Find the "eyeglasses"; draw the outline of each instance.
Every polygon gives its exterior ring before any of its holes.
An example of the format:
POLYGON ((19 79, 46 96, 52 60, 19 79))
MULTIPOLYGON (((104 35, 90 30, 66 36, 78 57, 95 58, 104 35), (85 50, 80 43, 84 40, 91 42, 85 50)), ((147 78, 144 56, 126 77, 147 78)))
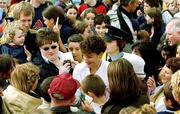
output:
POLYGON ((52 50, 57 48, 57 45, 53 45, 49 47, 47 47, 41 48, 45 51, 48 51, 51 47, 52 50))

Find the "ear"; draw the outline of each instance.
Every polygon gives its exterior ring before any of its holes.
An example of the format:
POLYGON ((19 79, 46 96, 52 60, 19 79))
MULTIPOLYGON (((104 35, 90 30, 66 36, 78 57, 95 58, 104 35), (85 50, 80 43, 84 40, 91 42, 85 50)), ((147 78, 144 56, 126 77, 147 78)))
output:
POLYGON ((98 55, 101 59, 103 55, 103 52, 102 52, 98 55))
POLYGON ((89 96, 93 98, 97 97, 96 96, 93 92, 88 91, 87 94, 89 96))
POLYGON ((51 96, 50 91, 50 89, 48 89, 48 93, 50 97, 51 96))

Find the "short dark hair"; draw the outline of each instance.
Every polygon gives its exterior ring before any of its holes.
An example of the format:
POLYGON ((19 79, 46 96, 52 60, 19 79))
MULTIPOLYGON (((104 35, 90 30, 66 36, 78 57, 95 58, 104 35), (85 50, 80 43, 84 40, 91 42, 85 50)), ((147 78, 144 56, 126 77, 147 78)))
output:
POLYGON ((50 84, 54 78, 56 76, 53 76, 45 78, 41 84, 40 85, 40 93, 43 98, 48 102, 51 102, 51 99, 48 93, 48 90, 50 86, 50 84))
POLYGON ((15 61, 14 61, 12 56, 11 58, 11 56, 6 54, 2 54, 1 56, 0 54, 0 78, 5 79, 11 78, 10 77, 10 72, 13 68, 15 65, 15 61))
POLYGON ((49 19, 53 18, 56 23, 57 17, 59 17, 59 24, 61 24, 62 25, 65 19, 64 13, 63 9, 57 6, 50 6, 48 7, 44 10, 42 14, 45 18, 49 19))
POLYGON ((40 29, 39 29, 37 33, 37 37, 36 42, 38 47, 39 47, 45 44, 49 44, 53 42, 59 42, 59 38, 58 34, 51 29, 47 28, 42 28, 40 29))
POLYGON ((171 57, 173 58, 169 58, 166 62, 166 66, 171 69, 173 74, 180 69, 180 57, 171 57))
POLYGON ((78 10, 76 6, 72 4, 73 5, 69 5, 65 8, 64 12, 65 10, 66 14, 68 10, 71 9, 75 9, 78 13, 78 10))
POLYGON ((161 0, 144 0, 144 3, 147 3, 150 7, 154 7, 158 8, 161 4, 161 0))
POLYGON ((80 43, 80 47, 82 51, 82 53, 86 54, 91 53, 95 53, 99 55, 100 53, 105 52, 106 48, 106 45, 102 38, 99 37, 94 35, 94 36, 89 37, 80 43))
POLYGON ((104 22, 106 24, 110 24, 110 17, 107 15, 99 14, 101 15, 96 15, 94 21, 94 25, 100 25, 104 22))
POLYGON ((100 76, 93 74, 89 74, 91 75, 86 76, 86 78, 82 81, 81 86, 83 90, 84 93, 90 92, 94 93, 97 97, 99 97, 103 96, 105 92, 106 86, 100 76))
POLYGON ((78 42, 79 43, 84 40, 82 36, 78 34, 73 34, 75 35, 71 35, 68 39, 67 45, 68 43, 68 46, 70 42, 78 42))

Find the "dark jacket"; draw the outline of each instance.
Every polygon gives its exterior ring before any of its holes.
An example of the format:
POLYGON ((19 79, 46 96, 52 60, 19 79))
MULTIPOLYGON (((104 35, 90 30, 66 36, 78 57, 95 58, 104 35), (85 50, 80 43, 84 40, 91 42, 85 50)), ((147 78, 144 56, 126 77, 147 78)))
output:
POLYGON ((53 114, 89 114, 86 112, 79 111, 77 112, 73 112, 70 110, 70 106, 62 107, 63 106, 59 107, 61 106, 57 107, 51 107, 51 112, 52 110, 53 114))
POLYGON ((40 82, 41 82, 46 78, 51 76, 55 76, 59 74, 59 70, 54 64, 50 62, 46 62, 42 57, 39 51, 37 55, 38 55, 38 56, 34 58, 32 62, 40 68, 40 74, 39 72, 40 78, 40 82))
MULTIPOLYGON (((117 98, 113 97, 112 97, 106 102, 101 111, 102 114, 119 114, 120 110, 125 107, 132 106, 138 107, 144 104, 148 103, 148 104, 150 103, 149 98, 146 94, 140 94, 139 96, 135 97, 131 97, 123 101, 118 101, 117 98)), ((120 95, 119 97, 121 97, 120 95)))
POLYGON ((0 54, 7 54, 12 56, 12 57, 17 59, 20 63, 24 63, 28 61, 26 59, 27 57, 25 53, 24 48, 23 46, 15 45, 4 44, 0 46, 0 54))

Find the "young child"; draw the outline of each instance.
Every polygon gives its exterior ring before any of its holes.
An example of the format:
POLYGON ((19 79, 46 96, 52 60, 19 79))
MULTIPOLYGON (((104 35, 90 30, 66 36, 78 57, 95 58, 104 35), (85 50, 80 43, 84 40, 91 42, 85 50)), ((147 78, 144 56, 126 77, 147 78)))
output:
POLYGON ((9 23, 8 23, 4 31, 3 38, 1 38, 0 43, 1 47, 0 45, 0 53, 3 54, 8 54, 15 58, 23 63, 29 61, 31 61, 31 54, 27 49, 26 51, 26 47, 24 45, 25 37, 26 33, 24 28, 20 22, 18 21, 14 21, 9 23))
POLYGON ((101 114, 101 108, 104 104, 106 101, 105 93, 106 87, 103 81, 100 77, 100 76, 92 74, 89 75, 82 81, 81 86, 82 91, 85 93, 85 100, 82 104, 84 108, 84 110, 89 111, 87 112, 92 112, 92 111, 96 113, 97 114, 101 114), (88 100, 91 100, 92 97, 92 102, 88 100))

